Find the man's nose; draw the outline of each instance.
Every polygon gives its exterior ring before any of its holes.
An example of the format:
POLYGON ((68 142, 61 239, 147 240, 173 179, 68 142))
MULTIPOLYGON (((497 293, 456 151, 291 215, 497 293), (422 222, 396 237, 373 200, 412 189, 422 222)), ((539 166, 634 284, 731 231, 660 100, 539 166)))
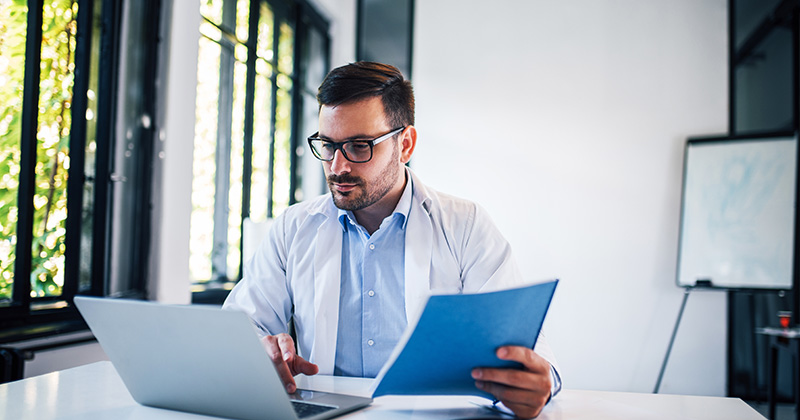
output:
POLYGON ((331 172, 338 175, 344 173, 350 172, 350 163, 344 156, 342 150, 335 150, 334 153, 333 159, 331 162, 331 172))

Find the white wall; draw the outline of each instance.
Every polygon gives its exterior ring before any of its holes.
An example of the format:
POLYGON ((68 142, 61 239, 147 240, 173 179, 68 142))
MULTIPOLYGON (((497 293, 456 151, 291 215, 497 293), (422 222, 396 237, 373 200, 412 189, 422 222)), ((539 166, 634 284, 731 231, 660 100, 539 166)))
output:
MULTIPOLYGON (((682 298, 675 282, 683 147, 686 136, 722 132, 727 129, 726 0, 502 0, 493 2, 429 0, 416 2, 414 65, 419 140, 413 163, 415 170, 433 187, 477 201, 487 209, 512 244, 524 274, 532 280, 561 278, 544 330, 560 362, 566 388, 652 392, 682 298)), ((694 292, 690 298, 660 392, 722 396, 725 392, 726 305, 724 293, 694 292)))

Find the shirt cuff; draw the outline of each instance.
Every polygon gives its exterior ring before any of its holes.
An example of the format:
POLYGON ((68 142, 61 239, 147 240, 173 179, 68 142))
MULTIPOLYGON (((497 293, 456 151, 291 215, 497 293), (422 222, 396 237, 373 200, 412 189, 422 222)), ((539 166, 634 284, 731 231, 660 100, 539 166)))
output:
POLYGON ((551 385, 550 400, 549 398, 548 402, 560 392, 562 387, 562 382, 559 373, 551 363, 550 367, 551 385))

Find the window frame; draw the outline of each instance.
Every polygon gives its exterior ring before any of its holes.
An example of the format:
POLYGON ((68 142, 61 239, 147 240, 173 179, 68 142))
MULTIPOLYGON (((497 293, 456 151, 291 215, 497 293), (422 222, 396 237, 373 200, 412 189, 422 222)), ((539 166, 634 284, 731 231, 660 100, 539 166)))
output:
MULTIPOLYGON (((271 94, 270 104, 269 161, 267 204, 267 218, 275 217, 274 189, 275 181, 275 149, 278 78, 281 73, 278 66, 280 29, 282 24, 287 24, 293 28, 293 68, 290 77, 292 82, 290 102, 291 106, 289 146, 289 206, 298 202, 298 191, 302 191, 302 179, 301 156, 298 152, 298 147, 304 147, 303 118, 302 111, 303 95, 312 90, 314 95, 318 86, 306 87, 306 57, 309 31, 315 31, 322 36, 325 72, 330 68, 330 44, 329 23, 307 1, 279 0, 252 0, 249 5, 247 50, 244 115, 242 186, 242 195, 239 237, 239 268, 237 273, 224 272, 220 275, 212 270, 212 279, 194 279, 192 286, 192 301, 196 303, 221 303, 235 283, 243 277, 242 242, 244 219, 250 217, 252 187, 255 95, 256 73, 256 61, 264 59, 257 56, 258 24, 262 2, 268 4, 274 16, 271 35, 274 54, 270 61, 273 71, 269 78, 271 94)), ((215 183, 214 229, 227 232, 229 213, 217 210, 228 207, 227 191, 231 188, 230 176, 224 176, 215 183)), ((230 121, 219 118, 217 130, 217 154, 214 158, 218 168, 223 167, 219 160, 220 145, 227 151, 227 168, 230 168, 230 129, 226 131, 227 135, 220 135, 222 123, 229 126, 230 121)), ((221 39, 235 40, 235 29, 218 25, 210 19, 201 15, 202 21, 212 25, 222 34, 221 39)), ((226 241, 226 248, 217 255, 212 251, 210 258, 224 261, 227 257, 230 244, 226 241)), ((221 92, 226 86, 235 89, 234 85, 220 83, 220 99, 233 97, 233 92, 221 92)), ((223 106, 229 107, 231 101, 221 101, 217 104, 219 115, 223 115, 223 106)), ((223 48, 222 42, 205 37, 223 48)), ((226 118, 230 117, 230 110, 224 110, 226 118)), ((218 233, 214 237, 214 244, 218 239, 218 233)), ((231 58, 231 66, 237 59, 231 58)), ((237 0, 228 0, 232 4, 237 0)))
MULTIPOLYGON (((105 296, 110 292, 109 281, 112 252, 118 252, 128 263, 141 268, 134 280, 123 283, 121 295, 143 297, 145 292, 149 235, 149 212, 151 189, 152 144, 156 130, 155 123, 136 137, 143 150, 136 158, 136 172, 145 175, 132 191, 115 191, 114 158, 117 153, 118 107, 120 97, 119 70, 121 55, 128 53, 119 46, 128 34, 122 34, 121 23, 132 3, 128 1, 102 0, 77 0, 75 56, 70 110, 72 116, 69 134, 69 166, 66 185, 66 218, 64 222, 64 283, 59 296, 31 297, 31 283, 33 232, 33 198, 35 190, 40 71, 45 0, 28 0, 23 103, 20 142, 21 152, 19 182, 16 205, 18 209, 13 285, 11 300, 0 303, 0 344, 80 330, 88 328, 71 302, 75 294, 105 296), (112 249, 114 197, 129 194, 139 200, 135 222, 147 226, 131 238, 130 249, 112 249), (97 60, 95 160, 92 174, 86 167, 86 148, 89 142, 86 114, 89 104, 88 91, 92 74, 92 60, 97 60), (82 251, 82 230, 90 227, 91 249, 82 251), (85 196, 83 188, 89 184, 92 189, 91 197, 85 196), (89 260, 88 273, 81 273, 81 265, 89 260), (88 275, 88 282, 81 288, 81 275, 88 275), (84 220, 83 211, 91 211, 91 219, 84 220), (84 198, 91 198, 91 204, 84 209, 84 198)), ((144 89, 141 107, 154 115, 156 104, 155 95, 161 4, 159 0, 146 0, 134 4, 142 10, 142 19, 132 25, 147 23, 147 41, 138 52, 144 56, 140 75, 144 89)))

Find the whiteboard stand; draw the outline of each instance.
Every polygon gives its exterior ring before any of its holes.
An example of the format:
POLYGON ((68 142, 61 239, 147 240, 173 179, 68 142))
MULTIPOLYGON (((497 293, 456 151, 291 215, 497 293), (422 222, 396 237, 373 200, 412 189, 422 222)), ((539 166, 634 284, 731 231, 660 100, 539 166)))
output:
MULTIPOLYGON (((798 135, 795 131, 695 137, 687 139, 685 150, 676 280, 677 286, 684 289, 684 297, 661 368, 654 391, 658 393, 691 288, 733 291, 750 291, 750 311, 751 324, 755 323, 755 303, 752 293, 759 291, 777 291, 790 290, 794 287, 796 251, 798 244, 796 219, 800 220, 796 204, 798 200, 798 135)), ((755 337, 751 342, 753 349, 753 367, 758 366, 755 337)), ((753 373, 750 384, 757 388, 757 379, 753 373)))
POLYGON ((685 287, 684 292, 683 299, 667 350, 663 361, 653 393, 656 394, 659 392, 660 387, 663 377, 668 361, 674 342, 684 311, 690 292, 693 287, 685 287))
POLYGON ((713 286, 710 280, 697 280, 693 286, 685 286, 682 302, 671 337, 658 377, 653 393, 656 394, 658 393, 669 358, 677 333, 685 308, 690 292, 696 288, 712 290, 713 286))

